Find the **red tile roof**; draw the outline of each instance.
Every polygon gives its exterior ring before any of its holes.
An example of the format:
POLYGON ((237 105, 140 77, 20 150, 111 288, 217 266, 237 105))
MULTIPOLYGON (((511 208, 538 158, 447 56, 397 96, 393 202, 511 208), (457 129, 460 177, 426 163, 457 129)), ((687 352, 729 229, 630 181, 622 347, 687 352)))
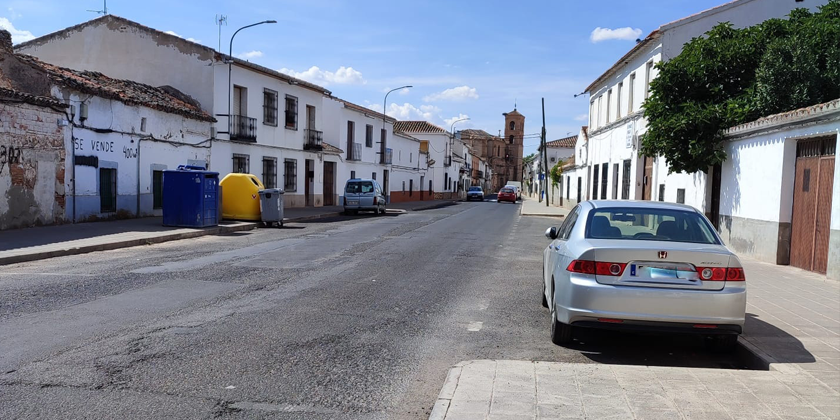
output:
POLYGON ((426 121, 396 121, 394 125, 394 132, 413 133, 447 133, 446 130, 436 125, 426 121))
POLYGON ((165 112, 176 114, 202 121, 215 122, 214 118, 200 108, 196 101, 171 87, 161 88, 155 87, 132 81, 112 78, 97 72, 81 71, 60 67, 41 61, 34 57, 21 54, 15 54, 20 61, 46 73, 55 84, 81 92, 119 101, 129 105, 139 105, 165 112))
POLYGON ((574 148, 578 137, 577 135, 576 135, 548 142, 546 144, 547 147, 566 148, 574 148))
POLYGON ((497 137, 483 130, 477 129, 466 129, 460 130, 461 138, 464 139, 475 139, 492 138, 497 137))
POLYGON ((69 106, 68 105, 54 98, 34 95, 7 88, 0 88, 0 102, 11 100, 17 102, 23 102, 43 106, 66 108, 69 106))
POLYGON ((326 153, 339 154, 339 155, 345 152, 343 150, 328 143, 324 142, 322 144, 322 151, 326 153))

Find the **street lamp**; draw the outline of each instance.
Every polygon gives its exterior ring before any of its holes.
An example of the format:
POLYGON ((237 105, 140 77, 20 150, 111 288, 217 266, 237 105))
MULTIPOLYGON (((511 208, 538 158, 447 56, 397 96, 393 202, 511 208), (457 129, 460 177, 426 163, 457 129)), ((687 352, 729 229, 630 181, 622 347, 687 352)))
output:
MULTIPOLYGON (((387 98, 389 94, 395 91, 414 87, 411 85, 407 85, 405 86, 399 87, 391 90, 387 92, 384 98, 383 105, 383 121, 382 130, 385 131, 386 118, 387 114, 387 98)), ((385 160, 385 152, 386 146, 384 137, 381 141, 381 145, 380 149, 381 156, 380 163, 384 164, 385 160)))
POLYGON ((231 81, 232 69, 232 64, 234 60, 232 54, 232 47, 234 39, 238 32, 244 29, 259 25, 266 24, 273 24, 278 22, 275 20, 267 20, 244 26, 236 30, 232 36, 231 36, 229 48, 229 55, 228 59, 229 69, 228 82, 229 80, 228 99, 228 110, 227 114, 229 125, 228 131, 230 134, 231 126, 231 104, 232 102, 231 97, 232 85, 231 81))

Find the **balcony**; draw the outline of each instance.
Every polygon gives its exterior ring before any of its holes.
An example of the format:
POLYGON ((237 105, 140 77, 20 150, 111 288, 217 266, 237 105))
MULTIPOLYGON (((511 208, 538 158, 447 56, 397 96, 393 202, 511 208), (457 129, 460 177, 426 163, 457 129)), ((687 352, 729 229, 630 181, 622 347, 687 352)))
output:
POLYGON ((383 163, 387 165, 390 164, 392 164, 392 158, 393 152, 391 148, 386 148, 385 150, 384 161, 383 163))
POLYGON ((480 179, 484 179, 484 172, 480 170, 475 170, 475 174, 474 178, 480 179))
POLYGON ((251 142, 256 142, 257 136, 257 120, 254 118, 250 118, 246 116, 236 115, 232 115, 230 118, 230 123, 229 132, 230 140, 244 141, 251 142))
POLYGON ((303 150, 318 151, 323 151, 323 132, 311 129, 307 129, 303 131, 305 136, 303 150))

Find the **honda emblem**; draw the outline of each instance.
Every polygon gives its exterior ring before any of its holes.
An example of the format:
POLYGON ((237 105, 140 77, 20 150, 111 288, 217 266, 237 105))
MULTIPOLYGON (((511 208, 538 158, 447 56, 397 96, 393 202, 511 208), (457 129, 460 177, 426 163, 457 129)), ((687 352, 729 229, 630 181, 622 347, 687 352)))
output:
POLYGON ((658 255, 659 259, 666 259, 668 254, 666 251, 659 251, 658 255))

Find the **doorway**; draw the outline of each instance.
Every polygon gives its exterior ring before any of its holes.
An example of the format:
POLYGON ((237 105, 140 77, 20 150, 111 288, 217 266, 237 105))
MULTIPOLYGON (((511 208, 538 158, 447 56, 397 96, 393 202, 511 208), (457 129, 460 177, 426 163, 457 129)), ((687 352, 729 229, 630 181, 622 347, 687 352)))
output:
POLYGON ((807 270, 825 274, 827 270, 829 234, 831 213, 831 206, 837 137, 833 135, 809 140, 802 140, 797 143, 791 236, 791 246, 790 265, 807 270))
POLYGON ((383 170, 383 181, 382 186, 384 190, 384 194, 386 198, 386 203, 390 203, 390 199, 389 197, 390 193, 389 182, 389 171, 387 170, 383 170))
POLYGON ((324 162, 324 206, 335 206, 335 162, 324 162))
POLYGON ((642 193, 643 191, 642 200, 648 201, 652 200, 652 187, 653 163, 654 159, 648 156, 644 156, 644 164, 643 183, 642 193))
POLYGON ((313 199, 312 195, 314 187, 314 161, 310 159, 306 159, 305 162, 305 207, 313 206, 313 199))

